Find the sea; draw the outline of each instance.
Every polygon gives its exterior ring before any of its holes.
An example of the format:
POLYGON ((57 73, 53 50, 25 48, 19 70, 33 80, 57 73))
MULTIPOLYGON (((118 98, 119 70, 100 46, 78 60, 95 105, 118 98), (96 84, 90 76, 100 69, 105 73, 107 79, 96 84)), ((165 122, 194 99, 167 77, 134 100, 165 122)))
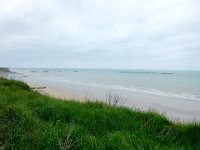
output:
POLYGON ((10 70, 17 73, 17 77, 26 82, 35 82, 46 83, 59 86, 63 88, 73 89, 79 89, 76 91, 84 91, 84 92, 95 89, 103 89, 108 92, 110 89, 118 91, 135 92, 153 95, 175 98, 184 99, 194 101, 200 101, 200 71, 185 71, 163 70, 148 70, 126 69, 66 69, 62 69, 40 68, 41 69, 33 68, 20 69, 18 68, 14 68, 10 70))

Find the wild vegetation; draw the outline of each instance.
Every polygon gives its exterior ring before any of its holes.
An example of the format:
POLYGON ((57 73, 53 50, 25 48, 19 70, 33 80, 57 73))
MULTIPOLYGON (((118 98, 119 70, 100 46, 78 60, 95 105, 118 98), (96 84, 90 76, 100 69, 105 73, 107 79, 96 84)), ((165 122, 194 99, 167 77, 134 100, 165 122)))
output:
POLYGON ((116 107, 99 102, 88 102, 82 103, 71 100, 65 101, 45 96, 31 90, 29 86, 22 82, 0 78, 0 149, 59 149, 63 150, 74 149, 98 149, 115 150, 150 149, 200 149, 200 124, 195 123, 191 124, 176 124, 171 122, 161 115, 151 112, 144 112, 137 110, 133 110, 122 107, 116 107))

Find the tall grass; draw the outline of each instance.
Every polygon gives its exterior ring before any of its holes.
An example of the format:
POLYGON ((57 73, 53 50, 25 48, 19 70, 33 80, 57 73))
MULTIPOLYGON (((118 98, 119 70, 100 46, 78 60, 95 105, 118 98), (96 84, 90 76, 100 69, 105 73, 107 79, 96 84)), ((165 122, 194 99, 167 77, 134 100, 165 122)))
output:
POLYGON ((137 110, 132 110, 122 107, 115 107, 99 102, 91 102, 81 103, 71 100, 65 101, 41 95, 37 92, 31 91, 29 86, 22 82, 0 78, 0 149, 59 149, 63 150, 74 149, 100 149, 113 150, 118 149, 122 150, 137 149, 200 149, 200 124, 195 123, 191 124, 176 124, 171 122, 161 115, 150 112, 144 112, 137 110))

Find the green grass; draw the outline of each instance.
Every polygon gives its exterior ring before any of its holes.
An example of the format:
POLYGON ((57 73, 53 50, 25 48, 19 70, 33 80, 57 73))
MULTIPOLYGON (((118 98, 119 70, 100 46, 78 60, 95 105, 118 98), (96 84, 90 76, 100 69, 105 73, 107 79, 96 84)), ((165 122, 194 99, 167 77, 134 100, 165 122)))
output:
POLYGON ((94 149, 119 150, 146 149, 200 149, 200 124, 176 124, 171 122, 161 115, 150 112, 144 112, 137 110, 132 110, 122 107, 119 108, 110 106, 100 102, 91 102, 81 103, 73 101, 62 101, 57 99, 42 95, 36 92, 30 90, 29 86, 21 82, 17 81, 0 78, 0 149, 39 149, 43 150, 48 149, 94 149))

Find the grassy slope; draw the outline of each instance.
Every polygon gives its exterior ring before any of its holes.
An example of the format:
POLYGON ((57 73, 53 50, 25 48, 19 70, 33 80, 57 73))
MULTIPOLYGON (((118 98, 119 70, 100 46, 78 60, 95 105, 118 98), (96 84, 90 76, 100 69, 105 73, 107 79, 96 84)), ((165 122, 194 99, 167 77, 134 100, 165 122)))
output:
POLYGON ((36 92, 31 91, 27 85, 18 81, 8 80, 0 78, 0 149, 4 148, 7 149, 116 149, 200 149, 200 124, 175 124, 169 121, 165 118, 157 114, 150 112, 133 111, 127 108, 117 108, 98 102, 93 102, 81 103, 73 101, 61 101, 45 96, 43 96, 36 92))

